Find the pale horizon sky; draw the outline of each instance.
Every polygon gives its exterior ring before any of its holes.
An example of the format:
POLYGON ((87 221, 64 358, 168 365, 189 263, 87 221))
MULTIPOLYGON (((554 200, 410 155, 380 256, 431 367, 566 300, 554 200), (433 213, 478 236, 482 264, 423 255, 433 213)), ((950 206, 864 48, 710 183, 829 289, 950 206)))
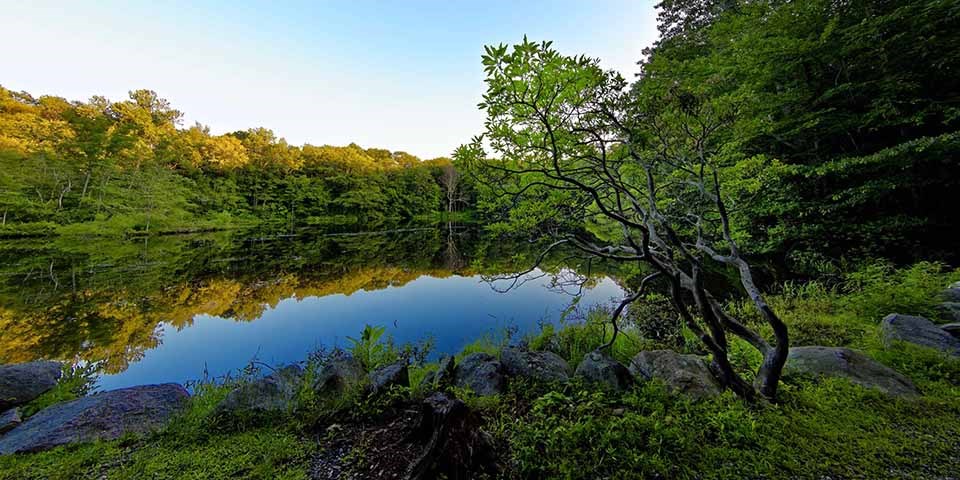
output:
POLYGON ((532 40, 551 40, 561 52, 599 57, 604 65, 632 78, 643 49, 657 40, 654 0, 418 1, 212 2, 157 1, 153 2, 61 2, 0 0, 0 42, 5 46, 0 85, 12 90, 84 101, 97 94, 115 100, 126 99, 128 90, 152 89, 185 114, 184 127, 199 121, 218 134, 255 127, 269 128, 292 144, 358 145, 404 151, 425 158, 449 155, 454 148, 482 131, 483 114, 476 107, 484 87, 480 58, 485 44, 518 43, 525 34, 532 40))

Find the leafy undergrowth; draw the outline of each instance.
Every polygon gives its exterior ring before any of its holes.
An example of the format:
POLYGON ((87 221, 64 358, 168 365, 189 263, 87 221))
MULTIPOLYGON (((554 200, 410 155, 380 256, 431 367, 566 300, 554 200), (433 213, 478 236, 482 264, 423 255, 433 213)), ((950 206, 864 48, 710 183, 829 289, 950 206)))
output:
POLYGON ((843 380, 827 380, 817 384, 785 385, 779 405, 750 406, 727 393, 719 398, 695 403, 668 393, 662 384, 650 383, 622 395, 611 395, 573 385, 541 395, 528 405, 505 402, 498 406, 491 427, 511 448, 512 470, 507 476, 518 478, 686 478, 695 479, 784 478, 946 478, 960 470, 960 461, 954 453, 960 448, 960 397, 894 400, 876 391, 854 386, 843 380))
MULTIPOLYGON (((571 478, 738 479, 742 478, 851 479, 899 478, 920 479, 955 478, 960 462, 960 360, 926 349, 905 345, 883 346, 878 325, 884 313, 931 312, 940 290, 958 275, 931 263, 899 271, 879 266, 828 286, 820 284, 788 285, 768 300, 790 326, 796 345, 813 344, 854 347, 911 378, 924 395, 918 398, 896 398, 837 379, 784 381, 778 404, 747 404, 730 394, 698 402, 671 393, 659 382, 649 382, 620 394, 604 392, 575 381, 562 385, 532 385, 515 380, 501 397, 477 397, 460 388, 452 391, 480 414, 500 453, 501 478, 571 478)), ((0 480, 98 478, 114 479, 247 478, 332 478, 349 472, 355 478, 381 478, 386 472, 399 473, 413 450, 402 442, 412 425, 417 401, 430 392, 418 380, 438 366, 417 361, 410 372, 413 388, 395 390, 373 398, 356 389, 328 398, 316 397, 309 388, 301 391, 301 409, 268 421, 226 425, 209 415, 231 384, 199 383, 189 409, 161 432, 145 439, 132 438, 60 448, 44 453, 0 457, 0 480)), ((610 338, 602 323, 604 311, 593 311, 559 329, 547 328, 527 341, 532 348, 553 350, 572 363, 610 338)), ((643 348, 676 348, 695 353, 687 331, 650 338, 650 326, 632 322, 613 346, 613 354, 623 362, 643 348)), ((354 342, 355 354, 372 367, 392 362, 398 356, 424 356, 423 349, 399 348, 372 330, 354 342)), ((755 368, 758 358, 747 346, 734 342, 731 357, 740 368, 755 368)), ((507 339, 489 337, 469 346, 465 351, 497 354, 507 339)), ((732 302, 728 307, 750 322, 748 306, 732 302)))

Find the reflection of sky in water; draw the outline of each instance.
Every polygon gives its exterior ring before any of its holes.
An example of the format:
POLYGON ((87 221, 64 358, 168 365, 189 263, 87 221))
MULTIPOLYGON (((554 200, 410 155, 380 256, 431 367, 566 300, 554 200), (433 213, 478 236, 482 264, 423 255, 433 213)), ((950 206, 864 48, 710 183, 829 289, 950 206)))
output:
MULTIPOLYGON (((219 376, 243 367, 254 357, 270 365, 301 361, 318 346, 347 346, 346 336, 358 336, 365 324, 384 326, 398 344, 413 343, 431 335, 434 339, 434 353, 457 353, 462 347, 487 334, 499 334, 506 327, 516 327, 520 335, 537 330, 540 319, 556 322, 573 297, 547 288, 548 278, 533 280, 506 293, 498 293, 478 277, 450 277, 441 279, 424 276, 403 286, 343 295, 282 300, 274 309, 267 309, 259 319, 249 323, 203 315, 195 318, 194 324, 179 331, 165 324, 161 332, 162 345, 146 352, 144 358, 121 373, 102 377, 98 386, 104 390, 149 383, 182 382, 201 377, 205 366, 211 376, 219 376)), ((623 294, 613 281, 606 279, 584 292, 580 308, 600 303, 607 303, 623 294)))

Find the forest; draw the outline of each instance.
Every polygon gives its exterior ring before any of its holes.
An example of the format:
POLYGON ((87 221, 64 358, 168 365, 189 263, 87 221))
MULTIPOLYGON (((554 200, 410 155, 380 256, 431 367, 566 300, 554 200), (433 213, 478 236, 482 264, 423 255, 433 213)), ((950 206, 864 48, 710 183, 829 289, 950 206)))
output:
MULTIPOLYGON (((960 186, 956 157, 960 147, 957 60, 946 53, 958 42, 956 6, 952 1, 746 2, 675 0, 663 2, 659 22, 661 37, 640 62, 641 74, 615 86, 629 90, 630 108, 693 108, 695 103, 708 106, 721 122, 710 140, 721 158, 733 225, 754 255, 768 257, 796 272, 815 273, 816 266, 845 257, 881 257, 903 262, 920 259, 955 259, 951 237, 957 219, 950 197, 960 186)), ((263 127, 214 136, 204 125, 182 126, 181 113, 155 92, 137 89, 121 102, 97 96, 83 102, 0 89, 0 235, 11 236, 59 233, 136 234, 212 229, 265 222, 290 228, 337 223, 370 223, 436 217, 442 212, 476 209, 487 224, 499 220, 511 205, 493 190, 474 193, 470 175, 447 158, 423 160, 406 153, 375 148, 292 145, 263 127)))
POLYGON ((65 233, 113 236, 185 232, 267 224, 279 229, 338 224, 376 225, 420 218, 438 218, 442 212, 464 210, 466 194, 459 185, 459 175, 448 158, 422 160, 407 153, 357 146, 291 146, 268 129, 257 128, 215 136, 201 124, 184 129, 180 112, 150 90, 131 91, 128 100, 112 101, 97 96, 85 102, 0 89, 0 211, 0 237, 32 236, 65 233))
MULTIPOLYGON (((557 75, 540 81, 571 96, 558 98, 585 111, 564 111, 557 114, 597 114, 588 108, 619 109, 613 122, 631 130, 641 148, 660 148, 666 154, 692 155, 683 144, 686 129, 712 122, 703 147, 712 157, 725 189, 732 230, 754 257, 768 257, 781 268, 808 275, 840 259, 887 258, 901 263, 922 259, 956 261, 955 234, 958 217, 953 201, 960 188, 960 149, 959 60, 947 53, 960 44, 958 5, 954 1, 742 2, 700 0, 662 1, 659 20, 660 40, 648 50, 637 79, 623 78, 600 69, 594 61, 581 57, 542 58, 557 53, 550 47, 528 42, 515 49, 504 77, 520 78, 523 67, 557 75), (589 105, 591 92, 620 96, 618 105, 589 105), (575 91, 585 85, 566 86, 567 76, 579 78, 591 91, 575 91)), ((488 190, 480 195, 478 209, 501 220, 511 205, 505 192, 488 190)), ((524 114, 485 100, 491 121, 524 114)), ((559 120, 560 128, 591 128, 589 117, 566 117, 559 120)), ((516 139, 512 151, 498 150, 498 158, 509 158, 538 138, 516 139)), ((523 211, 529 226, 549 196, 543 193, 541 203, 523 211)), ((488 69, 507 54, 504 45, 483 63, 488 69)), ((460 152, 465 161, 476 154, 467 144, 460 152)), ((489 129, 484 140, 492 141, 504 131, 489 129)), ((617 135, 607 126, 597 134, 617 135)), ((603 138, 609 146, 622 139, 603 138)), ((593 139, 579 139, 582 146, 593 139)))

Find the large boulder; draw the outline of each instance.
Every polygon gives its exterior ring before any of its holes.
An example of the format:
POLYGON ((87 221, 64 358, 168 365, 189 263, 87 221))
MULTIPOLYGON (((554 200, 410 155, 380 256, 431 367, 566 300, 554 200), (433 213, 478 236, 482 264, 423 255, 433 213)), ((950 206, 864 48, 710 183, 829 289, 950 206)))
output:
POLYGON ((960 322, 960 302, 944 302, 939 304, 937 308, 939 312, 939 316, 941 320, 949 322, 960 322))
POLYGON ((577 367, 575 371, 575 375, 584 379, 588 382, 596 384, 615 391, 621 391, 629 387, 634 381, 628 368, 609 356, 599 351, 593 351, 586 355, 577 367))
POLYGON ((532 351, 522 347, 507 347, 502 351, 500 360, 506 373, 511 376, 523 377, 541 382, 564 382, 569 380, 570 368, 566 361, 555 353, 547 351, 532 351))
POLYGON ((295 407, 297 393, 303 377, 303 369, 297 365, 290 365, 262 378, 241 385, 229 392, 226 396, 214 409, 214 415, 237 415, 279 413, 290 411, 295 407))
POLYGON ((466 355, 455 367, 454 374, 454 382, 456 386, 468 388, 478 395, 485 396, 500 394, 505 390, 506 382, 503 365, 494 356, 481 352, 466 355))
POLYGON ((22 419, 19 408, 15 407, 0 413, 0 435, 14 428, 22 423, 22 419))
POLYGON ((919 394, 917 389, 908 378, 859 352, 846 348, 815 346, 791 347, 784 370, 784 376, 788 378, 802 376, 817 378, 822 377, 836 377, 845 378, 853 383, 870 388, 875 388, 893 396, 911 396, 919 394))
POLYGON ((926 318, 916 316, 892 314, 884 318, 881 324, 884 342, 888 346, 895 341, 903 341, 926 347, 933 348, 954 356, 960 356, 960 340, 945 331, 926 318))
POLYGON ((409 387, 409 379, 408 364, 406 360, 402 360, 389 365, 385 366, 375 370, 369 374, 369 387, 371 391, 375 393, 384 391, 393 386, 409 387))
POLYGON ((141 386, 99 393, 49 407, 32 416, 0 438, 0 455, 22 452, 32 452, 50 449, 61 445, 98 440, 112 440, 127 434, 143 434, 160 428, 175 414, 186 406, 189 394, 182 386, 175 384, 141 386))
POLYGON ((685 355, 669 350, 641 351, 630 361, 629 370, 638 380, 644 381, 654 379, 660 379, 670 388, 675 391, 684 393, 696 399, 700 399, 721 394, 722 386, 711 372, 708 363, 702 358, 695 355, 685 355))
POLYGON ((55 387, 62 373, 62 364, 52 361, 34 361, 26 363, 6 365, 0 365, 0 412, 28 402, 55 387))
POLYGON ((949 324, 940 325, 940 328, 949 334, 956 338, 960 338, 960 323, 947 323, 949 324))
POLYGON ((360 362, 345 352, 339 352, 331 357, 321 366, 313 383, 313 389, 319 393, 327 393, 332 391, 341 392, 351 386, 359 384, 365 375, 364 370, 360 362))

